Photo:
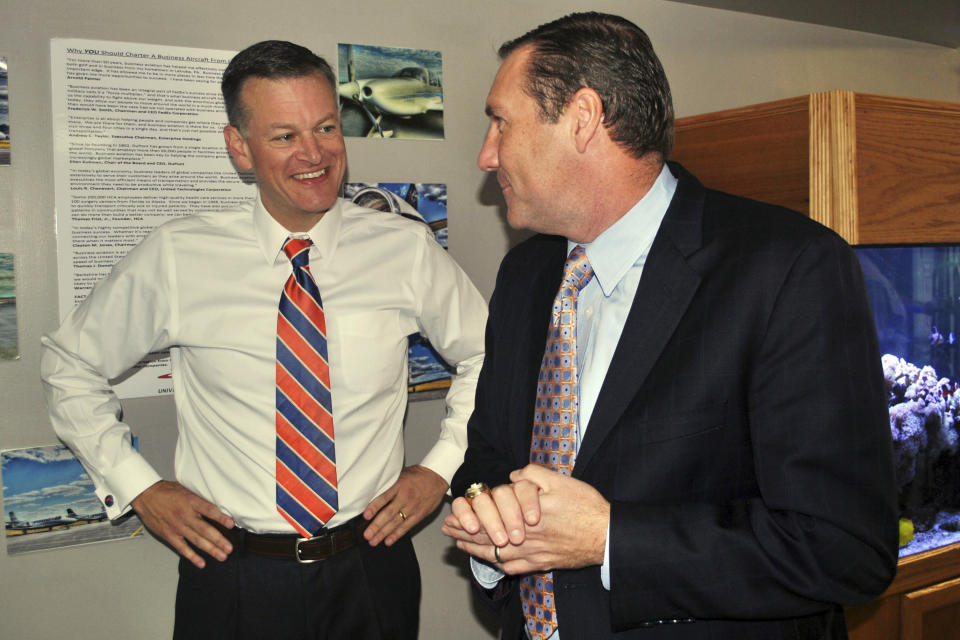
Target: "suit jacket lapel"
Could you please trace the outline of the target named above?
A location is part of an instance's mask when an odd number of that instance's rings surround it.
[[[528,334],[516,342],[522,349],[516,359],[520,368],[515,379],[520,381],[521,387],[516,395],[517,403],[514,408],[523,419],[523,429],[511,429],[512,447],[517,456],[518,469],[529,463],[534,411],[538,379],[545,348],[548,326],[550,322],[552,306],[563,275],[563,266],[566,259],[566,239],[554,237],[544,239],[543,251],[537,253],[530,267],[534,275],[527,293],[526,305],[529,310],[529,321],[516,328],[519,332],[524,327]]]
[[[671,169],[679,180],[677,190],[651,247],[634,300],[596,402],[584,439],[579,449],[573,475],[579,477],[647,378],[660,354],[675,330],[700,284],[701,276],[688,265],[687,257],[700,247],[704,190],[698,181],[679,166],[671,164]]]

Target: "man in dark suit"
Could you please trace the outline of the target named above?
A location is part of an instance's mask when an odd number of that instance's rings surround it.
[[[842,605],[867,602],[891,581],[897,561],[897,511],[885,395],[875,334],[856,257],[838,235],[794,212],[706,189],[679,165],[665,163],[672,143],[673,111],[666,77],[644,31],[620,17],[577,13],[540,27],[500,48],[503,61],[486,101],[491,124],[478,160],[481,169],[497,173],[512,226],[540,232],[511,250],[502,263],[490,306],[486,350],[464,463],[451,484],[456,498],[443,530],[471,555],[471,569],[482,594],[503,610],[504,638],[606,638],[814,639],[846,637]]]

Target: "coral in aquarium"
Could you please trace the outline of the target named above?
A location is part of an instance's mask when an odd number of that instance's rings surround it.
[[[957,419],[960,412],[960,386],[946,378],[938,378],[935,370],[929,366],[919,367],[892,354],[883,354],[882,363],[887,388],[890,424],[897,470],[901,515],[911,520],[917,531],[924,531],[932,527],[941,511],[960,508],[960,472],[957,458],[960,442]]]

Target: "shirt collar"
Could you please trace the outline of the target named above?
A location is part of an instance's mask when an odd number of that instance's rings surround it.
[[[314,242],[310,253],[313,259],[329,259],[335,251],[342,221],[342,199],[338,198],[334,204],[310,230],[304,233],[293,234],[279,223],[268,213],[258,193],[253,212],[254,233],[262,254],[267,263],[271,265],[276,262],[286,239],[292,235],[307,236]]]
[[[589,261],[594,271],[594,276],[605,296],[610,296],[629,269],[635,265],[642,267],[663,218],[676,190],[677,181],[665,163],[658,177],[646,194],[625,214],[590,243],[583,244]],[[578,244],[568,240],[568,253]]]

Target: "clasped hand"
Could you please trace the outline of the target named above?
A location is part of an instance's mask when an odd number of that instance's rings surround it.
[[[478,558],[497,566],[507,574],[519,574],[563,568],[575,568],[602,564],[611,506],[596,489],[586,483],[540,466],[531,464],[510,474],[511,483],[492,488],[491,494],[482,494],[473,499],[472,504],[462,497],[453,501],[451,514],[446,517],[442,529],[444,534],[454,539],[458,548]],[[494,546],[499,548],[499,562]]]

